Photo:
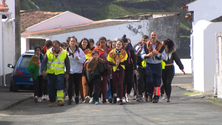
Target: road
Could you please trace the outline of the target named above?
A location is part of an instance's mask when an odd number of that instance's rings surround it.
[[[160,102],[156,104],[144,102],[140,103],[133,100],[131,102],[124,105],[110,104],[100,104],[98,105],[81,103],[81,104],[66,105],[62,107],[58,107],[56,104],[54,107],[48,107],[48,101],[44,101],[41,103],[35,103],[31,100],[26,101],[10,109],[5,110],[0,112],[0,125],[41,125],[39,124],[48,125],[80,125],[96,124],[107,125],[120,125],[124,124],[141,125],[160,125],[158,124],[183,125],[198,124],[203,125],[207,124],[216,125],[221,125],[222,121],[222,106],[214,104],[209,102],[205,98],[183,95],[188,92],[183,89],[177,87],[173,87],[172,98],[170,103],[165,102],[165,100],[160,99]],[[179,78],[182,80],[184,78]]]

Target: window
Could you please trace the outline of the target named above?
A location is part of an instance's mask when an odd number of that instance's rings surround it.
[[[28,67],[31,57],[31,55],[29,56],[25,56],[23,57],[21,62],[19,66],[20,67]]]
[[[39,45],[39,46],[43,47],[45,45],[45,41],[47,40],[44,39],[29,39],[30,44],[29,48],[30,50],[34,50],[35,47]]]

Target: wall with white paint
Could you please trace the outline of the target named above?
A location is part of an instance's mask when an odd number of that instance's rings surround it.
[[[51,40],[58,40],[61,42],[65,42],[67,38],[68,37],[73,36],[73,35],[77,37],[78,41],[81,41],[82,38],[91,38],[95,40],[93,41],[98,41],[101,36],[103,36],[107,38],[108,39],[113,40],[118,37],[122,37],[125,34],[127,38],[131,39],[133,45],[141,41],[142,35],[146,35],[150,36],[151,32],[153,31],[157,32],[158,36],[158,39],[161,43],[162,40],[168,39],[168,38],[173,40],[178,48],[179,48],[179,20],[178,16],[169,16],[171,17],[157,18],[149,20],[142,20],[140,21],[123,24],[99,28],[91,29],[80,31],[72,32],[61,34],[49,36],[50,41]]]
[[[193,29],[193,36],[194,34],[193,41],[193,45],[194,45],[192,49],[193,53],[193,66],[194,74],[193,72],[194,80],[194,89],[198,90],[199,91],[213,91],[214,89],[214,77],[216,73],[216,46],[217,38],[216,34],[219,32],[222,32],[222,22],[216,23],[212,23],[208,21],[204,20],[200,20],[202,21],[198,21]]]
[[[7,67],[8,62],[9,63],[14,64],[15,62],[15,24],[14,19],[11,19],[5,22],[3,22],[3,41],[2,52],[4,55],[4,64],[5,74],[8,74],[12,72],[12,69]]]
[[[15,0],[6,0],[6,4],[7,4],[9,8],[9,12],[12,12],[11,18],[15,18]]]
[[[188,11],[194,11],[194,14],[193,19],[194,25],[200,20],[205,20],[210,21],[221,16],[222,8],[221,9],[222,1],[220,0],[198,0],[194,2],[193,2],[190,4],[188,4]]]

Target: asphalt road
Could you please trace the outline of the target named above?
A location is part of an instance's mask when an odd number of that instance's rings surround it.
[[[183,94],[188,92],[183,89],[177,87],[173,87],[172,98],[170,103],[166,103],[162,98],[158,104],[144,102],[140,103],[133,100],[129,103],[124,105],[110,104],[100,104],[98,105],[81,103],[81,104],[66,105],[62,107],[58,107],[56,104],[54,107],[48,107],[48,101],[44,101],[41,103],[34,103],[32,99],[24,102],[19,105],[7,110],[0,112],[0,125],[38,125],[42,124],[51,125],[67,125],[71,124],[75,125],[82,124],[107,124],[118,125],[122,124],[143,125],[141,124],[148,125],[168,124],[173,125],[183,125],[198,124],[202,125],[206,124],[221,125],[222,123],[222,107],[209,102],[204,98],[196,97],[190,97]]]
[[[217,105],[207,101],[208,98],[203,98],[200,96],[187,96],[183,94],[189,92],[183,89],[177,87],[173,87],[171,101],[170,103],[166,103],[165,100],[160,99],[160,102],[156,104],[152,103],[142,102],[136,102],[135,100],[131,100],[131,102],[124,105],[110,104],[100,104],[98,105],[81,103],[77,105],[76,104],[59,107],[55,104],[54,107],[48,107],[48,101],[44,101],[41,103],[34,103],[32,99],[24,102],[16,106],[6,110],[0,111],[0,125],[62,125],[83,125],[81,124],[89,125],[87,124],[116,125],[128,124],[137,125],[158,125],[162,124],[179,125],[198,125],[196,124],[205,125],[222,125],[222,105]],[[192,83],[192,75],[186,75],[176,74],[172,84],[181,84],[188,85]]]

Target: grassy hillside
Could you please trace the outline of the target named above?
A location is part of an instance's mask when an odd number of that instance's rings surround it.
[[[26,10],[37,9],[36,5],[35,4],[35,3],[30,0],[21,0],[20,3],[21,7],[20,5],[21,10]]]
[[[180,18],[181,26],[182,30],[186,30],[189,31],[191,26],[190,22],[189,21],[184,19],[184,15],[186,14],[186,10],[182,10],[179,8],[194,0],[21,0],[21,9],[24,10],[36,9],[36,5],[41,9],[39,10],[48,11],[65,11],[69,10],[70,11],[91,19],[94,20],[99,20],[111,18],[116,18],[128,15],[150,12],[179,12],[181,13]]]
[[[37,9],[36,5],[37,6],[41,9],[39,10],[48,11],[62,11],[60,12],[67,11],[67,10],[83,16],[96,21],[97,20],[109,19],[114,18],[122,17],[128,15],[143,13],[152,12],[180,12],[180,41],[181,49],[177,49],[178,53],[179,53],[180,57],[186,58],[190,58],[189,49],[190,38],[191,23],[190,21],[185,19],[184,17],[187,12],[186,10],[181,10],[180,8],[188,3],[189,3],[195,0],[21,0],[21,9],[24,10]]]

